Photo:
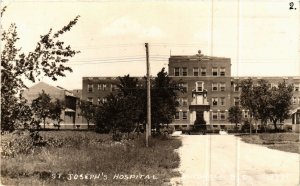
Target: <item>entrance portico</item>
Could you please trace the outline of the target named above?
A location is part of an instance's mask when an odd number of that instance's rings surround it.
[[[293,132],[298,132],[299,134],[300,130],[300,107],[298,107],[296,108],[290,112],[292,119],[292,128]]]
[[[190,124],[193,125],[194,125],[195,121],[203,121],[202,125],[203,124],[209,124],[210,122],[210,114],[209,109],[210,111],[210,105],[208,101],[207,100],[207,91],[205,90],[203,91],[193,91],[192,94],[192,99],[193,97],[191,104],[189,105],[190,115]]]

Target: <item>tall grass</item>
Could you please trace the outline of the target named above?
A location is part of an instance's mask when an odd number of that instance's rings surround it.
[[[2,184],[15,185],[110,185],[161,185],[169,181],[170,178],[178,175],[179,173],[172,170],[179,166],[180,160],[178,154],[173,151],[181,146],[181,141],[177,139],[169,139],[165,140],[159,139],[151,139],[150,147],[146,149],[143,137],[133,140],[128,140],[120,142],[112,142],[109,136],[96,134],[92,132],[75,132],[69,131],[68,132],[50,133],[46,132],[41,135],[47,139],[51,139],[53,143],[59,143],[60,145],[54,145],[43,147],[29,155],[27,154],[20,154],[11,158],[2,159],[1,170]],[[85,176],[98,175],[98,179],[76,179],[76,175],[80,176],[81,173],[83,177]],[[126,179],[125,175],[149,175],[149,179],[133,177]],[[70,181],[71,173],[73,177]]]
[[[267,148],[275,149],[287,152],[300,153],[300,151],[299,134],[295,133],[263,133],[261,134],[247,135],[243,135],[241,136],[242,140],[246,142],[246,143],[259,144],[263,145],[269,147]]]

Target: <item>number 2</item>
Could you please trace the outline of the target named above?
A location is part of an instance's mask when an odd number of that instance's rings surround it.
[[[292,2],[289,3],[290,7],[289,9],[292,10],[290,9],[294,9],[293,5],[294,7],[294,3]]]

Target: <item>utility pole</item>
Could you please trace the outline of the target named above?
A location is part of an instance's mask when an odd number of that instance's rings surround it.
[[[146,134],[146,147],[150,146],[149,145],[149,136],[151,136],[151,108],[150,91],[150,69],[149,58],[148,43],[145,43],[146,52],[146,56],[147,72],[147,117]]]

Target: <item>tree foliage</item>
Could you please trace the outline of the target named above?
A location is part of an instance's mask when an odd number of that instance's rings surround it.
[[[128,133],[136,129],[138,130],[142,123],[145,127],[147,112],[147,104],[146,79],[141,80],[127,75],[123,77],[119,77],[118,92],[116,95],[112,94],[107,97],[107,101],[102,103],[98,108],[95,120],[96,122],[98,131],[112,131],[114,135],[119,131]],[[177,95],[181,88],[175,85],[179,83],[171,80],[163,68],[152,81],[151,92],[151,119],[153,128],[157,128],[159,132],[160,125],[172,122],[174,116],[178,105],[177,99]]]
[[[252,117],[256,120],[260,119],[263,125],[267,125],[266,124],[269,119],[274,125],[275,130],[277,130],[277,121],[282,123],[285,119],[289,118],[289,113],[290,107],[292,103],[291,101],[293,93],[293,85],[287,85],[285,81],[279,82],[278,86],[271,87],[269,82],[265,80],[259,80],[254,86],[253,80],[249,79],[241,81],[241,103],[242,107],[250,111],[250,120]]]
[[[84,117],[87,120],[88,128],[90,127],[89,125],[94,119],[94,118],[96,111],[96,106],[91,103],[92,102],[82,100],[79,105],[80,111],[80,115]]]
[[[64,121],[61,119],[61,115],[64,108],[64,104],[58,99],[55,99],[57,100],[51,102],[50,104],[50,108],[49,109],[50,113],[49,115],[52,120],[56,121],[57,122],[53,125],[55,126],[59,129],[58,130],[60,129],[60,125],[61,121]]]
[[[235,123],[235,128],[238,129],[238,125],[237,127],[238,123],[240,123],[242,120],[242,111],[240,107],[240,106],[235,105],[235,106],[230,107],[228,111],[228,119],[231,123]]]
[[[143,100],[145,92],[144,86],[140,86],[138,79],[128,75],[118,78],[119,82],[118,87],[119,88],[117,94],[111,94],[107,97],[106,101],[101,103],[98,108],[96,117],[97,131],[101,132],[105,132],[112,131],[114,139],[119,132],[124,132],[128,133],[132,132],[135,128],[139,127],[139,123],[141,123],[145,120],[143,119],[144,114],[145,100]]]
[[[155,131],[159,131],[161,124],[167,124],[171,123],[174,118],[175,112],[176,114],[176,108],[180,105],[177,101],[178,95],[181,91],[181,87],[178,87],[178,82],[174,81],[170,78],[165,70],[165,68],[163,68],[157,75],[154,80],[151,92],[151,120],[153,125],[157,130]]]
[[[275,130],[277,130],[277,124],[278,120],[281,124],[284,120],[289,118],[289,111],[292,104],[293,89],[293,85],[287,85],[284,81],[280,83],[279,82],[278,87],[273,87],[269,90],[271,91],[269,102],[269,108],[268,106],[269,112],[269,119],[273,122]]]
[[[22,52],[20,48],[17,47],[18,36],[16,24],[12,23],[9,27],[1,33],[1,42],[3,45],[1,52],[1,119],[2,123],[1,128],[3,130],[13,130],[17,124],[19,115],[17,111],[24,107],[24,101],[20,99],[18,95],[26,88],[24,81],[25,79],[34,82],[44,75],[56,81],[59,76],[65,76],[66,71],[72,72],[72,69],[66,65],[70,57],[74,56],[79,52],[72,49],[69,45],[65,45],[64,42],[59,40],[59,37],[63,34],[68,31],[77,23],[79,16],[76,17],[61,29],[53,33],[52,29],[47,33],[40,36],[40,39],[37,43],[33,51],[26,53]],[[1,18],[6,8],[6,7],[1,10]]]
[[[50,106],[51,100],[51,99],[50,95],[45,93],[44,90],[43,90],[36,99],[33,100],[31,106],[37,118],[38,118],[42,121],[45,129],[46,119],[46,118],[50,117],[50,112],[51,104]]]

